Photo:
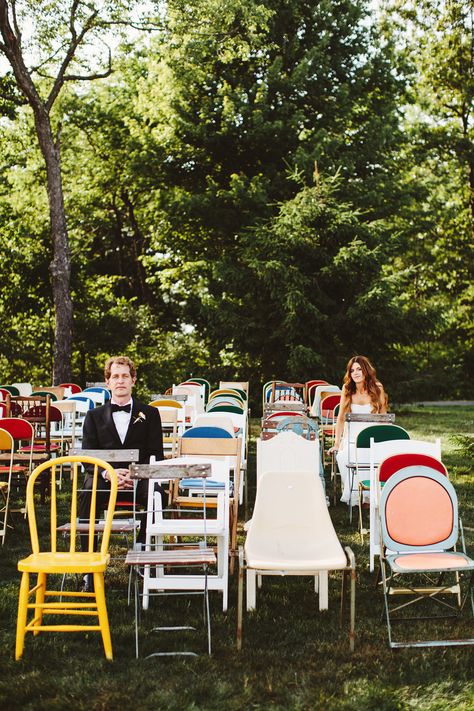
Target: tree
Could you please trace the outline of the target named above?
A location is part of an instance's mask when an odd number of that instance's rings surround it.
[[[113,26],[122,27],[128,23],[131,3],[120,0],[113,2],[86,2],[75,0],[69,2],[38,0],[26,0],[21,4],[15,0],[0,0],[0,50],[10,63],[16,84],[33,112],[37,138],[46,167],[46,180],[51,232],[51,257],[50,268],[55,316],[54,359],[53,383],[70,380],[73,311],[70,288],[71,268],[71,255],[64,201],[64,195],[61,171],[61,123],[55,120],[54,107],[65,85],[70,82],[89,81],[109,76],[111,72],[111,50],[107,47],[105,62],[96,56],[105,31]],[[31,25],[31,36],[25,38],[29,25]]]

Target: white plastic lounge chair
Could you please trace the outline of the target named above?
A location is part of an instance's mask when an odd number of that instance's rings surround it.
[[[256,609],[256,577],[266,575],[309,575],[315,577],[315,587],[319,594],[319,610],[328,610],[328,570],[343,570],[343,582],[349,572],[351,579],[350,649],[354,649],[355,593],[355,558],[350,548],[342,548],[329,515],[323,488],[320,480],[313,471],[286,472],[270,471],[260,477],[252,520],[249,528],[245,545],[245,562],[242,548],[239,557],[240,566],[239,577],[237,649],[241,649],[242,635],[243,580],[243,571],[246,570],[247,586],[247,610]]]

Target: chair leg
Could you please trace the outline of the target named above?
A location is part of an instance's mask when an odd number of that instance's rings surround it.
[[[16,639],[15,658],[17,661],[21,659],[23,653],[27,619],[29,588],[29,573],[24,572],[21,579],[19,597],[18,609],[17,626]]]
[[[328,570],[319,571],[319,610],[323,611],[328,609]]]
[[[364,534],[362,514],[362,508],[363,498],[362,487],[360,483],[359,482],[358,490],[359,512],[359,531],[362,545],[364,542]]]
[[[99,624],[103,642],[105,655],[108,660],[113,660],[112,645],[106,605],[104,583],[104,577],[103,573],[94,573],[94,587],[96,599]]]
[[[42,623],[43,619],[43,608],[40,606],[44,603],[46,587],[47,577],[45,573],[39,573],[37,577],[37,588],[35,602],[35,618],[34,626],[40,627]],[[39,634],[39,630],[34,632],[35,636]]]
[[[237,629],[236,646],[238,651],[240,651],[242,647],[243,612],[243,591],[244,569],[243,551],[242,548],[239,552],[239,563],[238,580],[237,603]]]
[[[254,570],[247,569],[247,611],[256,609],[256,571]]]

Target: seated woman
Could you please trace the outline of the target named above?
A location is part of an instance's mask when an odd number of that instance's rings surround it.
[[[376,377],[376,372],[370,361],[364,356],[354,356],[349,360],[343,383],[340,408],[335,430],[335,444],[328,452],[335,452],[339,471],[341,475],[343,490],[341,501],[353,505],[357,503],[357,491],[350,491],[349,461],[354,461],[355,457],[354,445],[357,435],[367,424],[363,422],[357,423],[351,423],[350,432],[351,442],[349,443],[345,415],[350,412],[360,414],[378,413],[382,414],[387,412],[388,399],[383,387]]]

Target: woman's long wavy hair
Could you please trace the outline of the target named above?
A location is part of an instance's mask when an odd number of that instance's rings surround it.
[[[372,405],[371,413],[379,413],[384,406],[386,407],[389,400],[381,388],[381,385],[377,379],[375,369],[367,357],[358,355],[351,358],[348,363],[343,383],[343,391],[347,398],[347,409],[349,409],[352,396],[356,391],[356,385],[351,376],[351,368],[356,363],[360,365],[364,378],[364,388],[370,397]]]

